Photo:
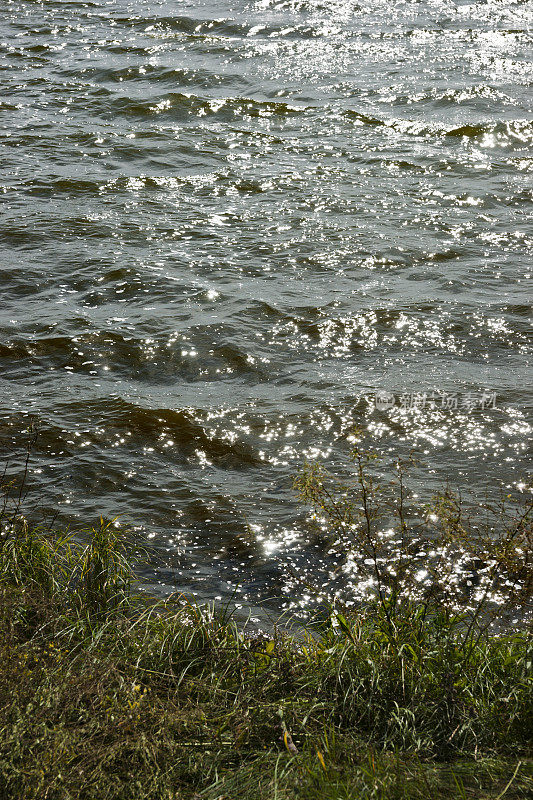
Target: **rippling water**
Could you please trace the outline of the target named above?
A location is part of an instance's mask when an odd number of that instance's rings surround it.
[[[282,564],[327,575],[321,547],[310,535],[291,490],[291,479],[305,458],[322,458],[342,473],[354,424],[389,459],[412,448],[422,461],[412,479],[429,493],[450,477],[475,494],[520,480],[526,472],[532,420],[530,310],[531,291],[532,5],[516,0],[395,2],[338,0],[236,1],[102,0],[0,0],[1,294],[0,317],[0,448],[12,455],[30,418],[40,425],[29,485],[44,507],[63,518],[93,521],[100,512],[135,524],[153,559],[144,576],[151,589],[195,591],[202,598],[238,596],[251,605],[273,597],[274,608],[300,597]],[[393,406],[377,410],[373,401],[377,391],[393,393]],[[449,401],[412,401],[411,393],[431,394]]]

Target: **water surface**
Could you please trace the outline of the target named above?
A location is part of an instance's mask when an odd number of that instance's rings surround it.
[[[88,2],[0,0],[1,295],[0,300],[0,449],[12,456],[30,419],[40,426],[29,483],[44,508],[65,520],[94,522],[100,513],[134,524],[153,561],[143,574],[150,589],[195,591],[200,598],[230,597],[235,590],[245,606],[272,599],[274,609],[303,597],[283,566],[311,567],[319,580],[328,579],[323,547],[310,533],[291,490],[291,478],[305,459],[323,459],[342,474],[355,424],[385,456],[385,477],[393,456],[414,449],[421,461],[412,478],[426,495],[451,478],[473,496],[521,481],[527,470],[532,416],[531,369],[532,5],[515,0],[354,3],[349,0],[240,1],[94,0]],[[379,390],[394,394],[394,406],[378,411],[373,401]]]

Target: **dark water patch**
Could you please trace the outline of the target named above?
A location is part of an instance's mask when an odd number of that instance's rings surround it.
[[[170,67],[156,67],[148,65],[144,67],[125,67],[121,69],[101,69],[95,68],[90,71],[84,71],[84,77],[90,81],[105,84],[126,83],[135,82],[146,85],[153,85],[164,84],[174,87],[193,87],[207,90],[219,87],[231,87],[233,92],[238,86],[245,87],[249,85],[249,81],[237,74],[215,75],[206,70],[196,69],[178,69]]]
[[[513,123],[501,123],[496,125],[486,124],[468,124],[446,131],[446,136],[474,138],[489,134],[497,136],[501,135],[513,138],[525,143],[533,134],[533,123],[525,120],[520,120]]]
[[[239,470],[258,465],[259,460],[252,447],[243,442],[235,442],[217,435],[206,420],[210,414],[200,414],[192,409],[146,409],[119,399],[100,401],[97,405],[89,404],[88,412],[99,410],[104,414],[88,413],[91,418],[99,418],[105,423],[107,419],[111,424],[105,426],[104,440],[107,439],[108,446],[112,446],[114,438],[126,435],[132,438],[127,445],[133,449],[141,443],[150,443],[154,449],[163,452],[171,448],[173,460],[177,463],[188,463],[200,448],[217,468]],[[75,421],[78,417],[81,406],[75,403],[60,407],[65,419]],[[96,429],[94,443],[102,447],[101,435]]]
[[[273,24],[271,19],[266,18],[263,24],[254,24],[244,21],[240,23],[231,18],[222,18],[218,19],[181,16],[155,16],[151,18],[114,18],[117,24],[129,28],[133,28],[156,38],[184,34],[193,39],[200,38],[204,39],[217,38],[242,39],[246,37],[297,39],[316,36],[316,27],[300,23],[296,19],[294,25]]]
[[[173,33],[184,33],[197,36],[213,35],[234,36],[239,37],[248,33],[248,26],[236,24],[233,19],[201,19],[185,16],[155,16],[150,19],[142,18],[137,19],[121,17],[114,18],[117,24],[136,28],[153,35]]]
[[[82,179],[77,178],[73,176],[72,178],[64,177],[35,180],[20,187],[29,195],[38,197],[49,198],[55,198],[63,194],[69,197],[86,196],[97,196],[102,186],[101,181]]]
[[[247,98],[217,98],[209,99],[198,96],[179,93],[169,93],[143,101],[133,98],[108,96],[109,102],[99,107],[94,101],[94,94],[91,90],[90,96],[93,100],[90,109],[104,117],[124,116],[128,118],[141,118],[150,117],[165,120],[178,120],[201,116],[215,117],[222,121],[243,118],[283,116],[306,112],[306,107],[281,102],[259,101]]]
[[[345,112],[349,118],[354,119],[358,125],[389,129],[408,135],[423,137],[431,136],[464,139],[478,139],[493,137],[491,146],[514,147],[521,149],[527,147],[533,136],[533,124],[528,120],[522,119],[498,123],[474,123],[464,124],[457,127],[443,127],[437,123],[428,125],[423,123],[407,119],[395,120],[370,117],[350,109]]]

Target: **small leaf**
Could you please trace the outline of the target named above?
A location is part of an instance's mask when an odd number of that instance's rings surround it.
[[[298,753],[298,750],[294,743],[290,734],[287,730],[284,733],[284,741],[286,748],[291,755],[294,755]]]
[[[342,631],[348,635],[352,634],[351,633],[350,629],[346,620],[340,613],[337,613],[336,618],[337,621]]]

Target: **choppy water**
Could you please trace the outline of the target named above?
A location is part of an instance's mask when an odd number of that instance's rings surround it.
[[[413,478],[429,492],[450,477],[478,493],[501,482],[508,486],[525,476],[531,430],[532,80],[532,4],[515,0],[394,2],[338,0],[236,1],[103,0],[0,0],[1,294],[0,317],[0,448],[11,455],[31,417],[40,427],[29,483],[45,508],[65,518],[93,521],[100,512],[135,524],[154,561],[144,575],[151,588],[195,590],[202,597],[229,597],[237,585],[245,605],[276,597],[275,607],[300,595],[281,565],[308,566],[326,575],[320,546],[310,537],[291,490],[291,478],[306,456],[322,458],[342,472],[354,423],[388,456],[413,449],[423,460]],[[450,408],[430,407],[399,396],[411,393],[451,393]],[[376,410],[373,395],[382,389],[395,395],[393,408]]]

